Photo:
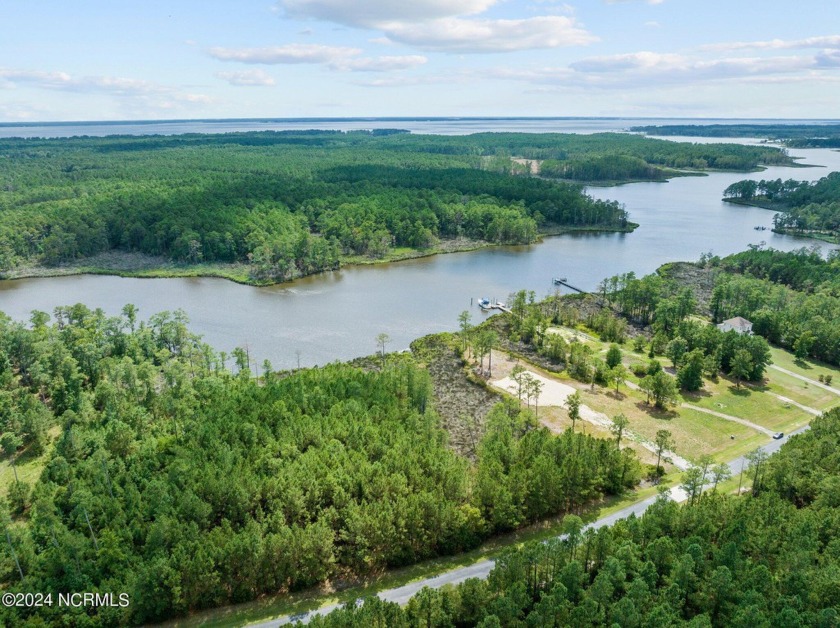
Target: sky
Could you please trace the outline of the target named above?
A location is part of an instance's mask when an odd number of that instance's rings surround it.
[[[0,122],[279,117],[465,116],[582,116],[769,118],[840,118],[840,17],[836,0],[237,0],[5,0],[0,7]]]

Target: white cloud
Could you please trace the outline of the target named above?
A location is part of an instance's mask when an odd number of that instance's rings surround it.
[[[426,63],[428,58],[418,55],[408,55],[404,56],[355,57],[335,61],[329,65],[334,69],[347,71],[376,72],[384,72],[409,69]]]
[[[836,68],[840,67],[840,50],[826,50],[816,55],[816,63],[818,67],[825,68]]]
[[[803,55],[706,59],[677,54],[666,54],[644,51],[634,53],[587,58],[564,67],[522,68],[496,68],[485,73],[488,78],[514,80],[540,85],[552,85],[562,89],[590,88],[620,90],[648,89],[680,85],[700,86],[705,83],[734,81],[756,83],[826,82],[839,78],[828,73],[840,66],[840,55],[831,51],[821,53],[815,56]]]
[[[53,72],[34,70],[23,70],[0,68],[0,85],[7,88],[28,87],[54,91],[71,92],[81,94],[103,94],[118,97],[127,105],[144,107],[157,110],[171,110],[178,109],[182,103],[199,104],[208,104],[214,101],[204,94],[186,92],[179,89],[142,80],[121,77],[99,76],[89,76],[77,77],[65,72]]]
[[[384,22],[404,21],[408,22],[430,20],[448,17],[479,14],[496,4],[497,0],[279,0],[278,4],[292,17],[309,17],[357,27],[375,27]]]
[[[428,50],[459,53],[504,52],[589,44],[598,40],[568,15],[548,15],[519,19],[487,19],[475,17],[496,4],[498,0],[280,0],[279,4],[289,16],[315,18],[353,27],[379,30],[389,40]],[[568,5],[561,5],[560,10],[567,11]]]
[[[258,70],[232,71],[227,71],[214,73],[216,77],[225,80],[232,85],[237,86],[270,86],[275,84],[275,79],[265,72],[257,69]]]
[[[819,36],[794,40],[784,40],[778,39],[761,41],[745,42],[732,42],[706,45],[701,47],[699,50],[724,52],[751,49],[769,49],[773,50],[796,49],[819,48],[829,48],[840,49],[840,35],[835,35],[831,36]]]
[[[762,75],[773,75],[799,72],[814,67],[816,63],[815,58],[806,56],[730,58],[707,60],[699,60],[676,54],[662,54],[650,52],[640,52],[627,54],[589,58],[569,65],[573,70],[594,77],[601,82],[613,80],[621,84],[636,82],[648,79],[660,84],[676,82],[694,82],[702,80],[720,80]]]
[[[427,63],[426,57],[418,55],[362,57],[362,50],[355,48],[326,46],[313,44],[291,44],[284,46],[240,49],[214,48],[209,51],[210,55],[219,60],[253,64],[320,64],[339,71],[383,72],[409,69]]]
[[[564,46],[585,45],[598,40],[582,28],[571,18],[564,16],[542,16],[531,18],[512,20],[496,20],[448,18],[416,23],[397,22],[381,24],[382,29],[391,40],[429,50],[464,53],[493,52],[506,52],[522,50],[552,48]]]
[[[314,44],[291,44],[282,46],[254,48],[234,49],[219,47],[210,49],[209,54],[218,60],[254,64],[288,64],[329,63],[347,56],[358,55],[362,51],[356,48],[330,46]]]
[[[424,85],[459,84],[463,84],[474,79],[476,77],[466,72],[455,72],[443,75],[416,75],[408,76],[402,75],[385,77],[367,80],[354,81],[354,84],[366,87],[381,87],[385,88]]]

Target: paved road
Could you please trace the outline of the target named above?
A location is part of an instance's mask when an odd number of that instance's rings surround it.
[[[382,600],[403,604],[424,587],[439,588],[448,584],[457,584],[469,578],[486,578],[496,562],[488,559],[435,576],[413,582],[397,588],[382,591],[377,594]],[[587,526],[595,529],[611,525],[634,514],[639,517],[659,496],[653,496],[630,505],[612,514],[597,520]],[[250,624],[254,628],[271,628],[296,622],[307,623],[315,616],[323,616],[338,608],[341,604],[333,604],[311,611],[277,618],[257,624]],[[761,448],[768,454],[776,453],[791,436],[807,430],[810,426],[805,426],[779,440],[774,440]],[[749,466],[744,455],[728,462],[733,476],[734,477]],[[681,489],[672,489],[672,494],[679,500]]]
[[[779,371],[818,387],[826,390],[840,396],[840,389],[831,386],[809,378],[774,364],[770,364],[769,368]]]

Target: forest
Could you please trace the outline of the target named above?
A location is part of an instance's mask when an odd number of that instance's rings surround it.
[[[490,536],[557,514],[578,512],[591,501],[623,492],[639,483],[641,467],[631,450],[619,450],[617,443],[570,430],[558,436],[538,425],[530,411],[514,401],[498,404],[487,417],[473,458],[460,457],[449,445],[434,408],[430,376],[410,354],[382,355],[369,369],[337,363],[321,368],[276,373],[268,362],[254,365],[246,348],[218,354],[190,333],[183,313],[158,313],[143,321],[131,304],[116,318],[78,305],[33,314],[27,325],[0,318],[0,446],[9,463],[43,456],[43,471],[34,483],[15,478],[0,506],[6,544],[0,560],[0,578],[7,592],[126,592],[130,607],[2,609],[3,625],[131,625],[163,620],[197,610],[308,587],[326,580],[361,577],[436,556],[464,552]]]
[[[817,249],[802,249],[790,252],[756,248],[720,259],[708,259],[709,267],[718,272],[710,305],[711,313],[716,322],[738,314],[753,321],[753,331],[772,342],[792,351],[799,357],[810,357],[840,366],[840,254],[833,250],[824,258]]]
[[[840,253],[832,250],[824,257],[819,248],[801,248],[790,253],[753,246],[748,250],[725,257],[705,255],[694,266],[702,274],[708,275],[711,281],[710,292],[699,304],[693,282],[671,278],[666,267],[639,279],[631,272],[605,279],[599,287],[600,298],[625,320],[617,319],[609,312],[590,316],[586,323],[608,341],[621,341],[626,321],[647,329],[651,337],[650,356],[671,354],[678,346],[678,362],[691,357],[691,352],[698,350],[697,365],[710,375],[719,370],[732,375],[734,369],[746,380],[760,380],[770,359],[768,342],[792,351],[798,357],[807,357],[840,366]],[[726,332],[691,317],[695,313],[707,315],[714,324],[736,316],[745,317],[753,323],[753,336]],[[560,308],[555,310],[560,319],[568,315]]]
[[[840,482],[840,409],[834,409],[815,419],[807,432],[793,438],[771,457],[751,465],[746,474],[753,487],[743,496],[728,495],[710,486],[682,507],[664,495],[640,517],[632,516],[609,527],[587,528],[577,516],[564,518],[565,537],[546,543],[529,543],[502,556],[486,581],[471,579],[451,588],[421,590],[405,607],[373,598],[313,620],[311,625],[319,628],[441,626],[521,627],[530,626],[640,626],[831,627],[840,623],[840,575],[838,487]]]
[[[724,200],[731,200],[781,211],[774,218],[774,231],[807,237],[813,237],[835,242],[840,241],[840,172],[834,172],[814,182],[775,179],[755,181],[746,180],[737,182],[727,187],[724,193]]]
[[[834,124],[771,124],[728,124],[639,126],[631,127],[631,131],[657,136],[708,137],[739,138],[762,138],[780,142],[791,148],[840,148],[840,125]]]
[[[761,164],[790,162],[781,150],[765,147],[683,144],[624,134],[587,135],[486,133],[464,136],[414,135],[393,130],[372,132],[302,131],[129,137],[0,139],[0,274],[78,262],[110,251],[139,253],[183,265],[240,264],[249,283],[272,283],[335,268],[346,260],[383,259],[395,251],[434,252],[441,242],[461,240],[478,243],[517,244],[534,242],[540,233],[576,229],[629,231],[635,227],[619,203],[596,200],[584,194],[579,183],[529,175],[514,157],[550,160],[547,173],[569,179],[608,179],[612,181],[665,177],[663,168],[751,170]]]

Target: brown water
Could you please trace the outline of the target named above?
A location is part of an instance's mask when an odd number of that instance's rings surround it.
[[[412,339],[429,333],[456,329],[458,313],[470,308],[476,321],[484,316],[470,301],[483,296],[505,300],[510,292],[526,287],[541,296],[553,291],[552,276],[562,275],[583,289],[594,289],[602,278],[631,270],[642,276],[668,261],[694,260],[707,250],[723,256],[762,242],[784,251],[818,243],[775,234],[769,230],[774,212],[721,203],[721,190],[745,175],[716,173],[707,176],[678,178],[667,183],[639,183],[589,190],[593,196],[622,201],[641,227],[631,234],[601,234],[558,236],[528,247],[501,247],[376,266],[354,267],[269,288],[255,288],[213,278],[145,279],[93,276],[30,279],[0,282],[0,309],[16,319],[27,320],[32,309],[51,312],[56,306],[81,302],[116,315],[125,303],[135,303],[144,317],[162,310],[184,309],[191,321],[191,327],[217,349],[228,351],[246,343],[259,362],[268,357],[276,368],[295,366],[299,350],[301,365],[313,365],[370,354],[376,350],[376,335],[385,331],[392,339],[387,350],[404,350]],[[796,150],[808,162],[829,167],[804,169],[772,168],[751,178],[816,179],[840,167],[840,152],[824,150]],[[768,226],[768,231],[755,231],[754,226]]]

